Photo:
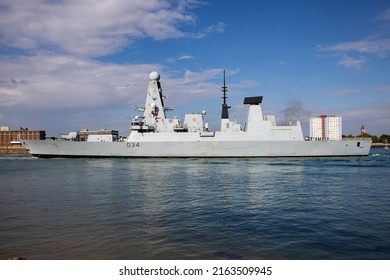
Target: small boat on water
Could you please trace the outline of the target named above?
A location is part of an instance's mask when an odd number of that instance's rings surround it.
[[[286,126],[276,125],[275,116],[263,115],[261,106],[264,96],[252,96],[244,98],[243,103],[249,107],[247,121],[242,125],[229,119],[229,106],[227,102],[227,89],[225,81],[222,88],[223,96],[220,129],[216,131],[210,131],[208,125],[205,121],[206,111],[196,114],[185,114],[183,122],[176,118],[167,118],[166,113],[169,108],[165,106],[163,93],[160,80],[160,73],[152,72],[149,76],[150,81],[146,94],[145,106],[138,109],[141,115],[135,116],[131,123],[129,136],[124,140],[117,137],[109,137],[105,135],[95,135],[82,141],[77,137],[71,137],[67,140],[22,140],[23,144],[33,156],[42,157],[126,157],[131,158],[154,157],[252,157],[311,157],[334,156],[367,156],[371,146],[371,139],[326,140],[304,139],[300,122],[290,123]]]

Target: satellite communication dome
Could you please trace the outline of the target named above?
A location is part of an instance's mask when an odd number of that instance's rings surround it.
[[[160,74],[158,72],[154,71],[152,72],[151,72],[149,76],[150,80],[155,80],[159,81],[160,77]]]

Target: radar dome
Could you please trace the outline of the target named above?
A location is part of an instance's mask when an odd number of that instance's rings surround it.
[[[160,77],[160,74],[158,72],[154,71],[152,72],[151,72],[149,76],[150,80],[155,80],[159,81]]]

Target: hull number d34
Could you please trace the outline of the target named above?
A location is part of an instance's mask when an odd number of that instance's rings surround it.
[[[133,148],[140,147],[140,144],[137,142],[138,143],[134,142],[128,142],[127,145],[128,148]]]

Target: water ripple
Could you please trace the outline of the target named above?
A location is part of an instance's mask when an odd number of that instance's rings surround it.
[[[0,258],[5,259],[14,256],[22,256],[28,259],[390,259],[390,242],[388,238],[390,231],[390,190],[389,181],[390,154],[382,149],[373,153],[368,157],[335,158],[249,159],[156,159],[137,160],[117,159],[63,159],[45,160],[30,158],[0,158]]]

